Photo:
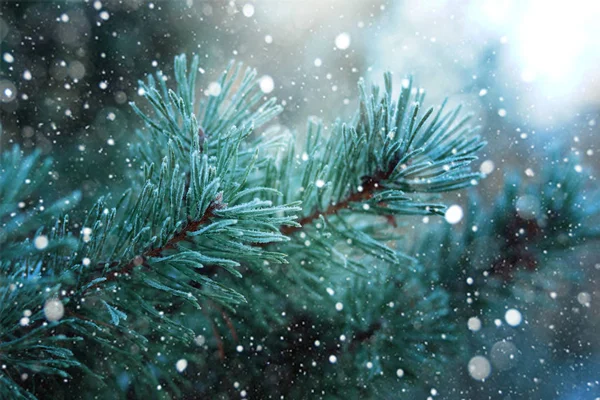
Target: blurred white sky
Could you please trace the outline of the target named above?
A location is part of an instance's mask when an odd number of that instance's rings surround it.
[[[284,33],[276,39],[286,44],[303,43],[306,63],[311,63],[316,54],[324,65],[333,57],[334,39],[338,33],[349,32],[351,40],[347,53],[365,50],[373,73],[358,71],[378,80],[383,70],[397,71],[398,80],[405,73],[413,73],[434,99],[449,94],[454,98],[470,86],[478,94],[477,84],[484,84],[481,62],[483,53],[496,48],[498,66],[494,72],[496,83],[506,88],[505,93],[489,93],[502,98],[523,116],[537,125],[551,126],[568,120],[579,113],[597,110],[600,105],[600,0],[488,0],[368,1],[285,1],[259,0],[254,3],[258,17],[267,28]]]
[[[600,56],[600,0],[577,0],[573,1],[543,0],[518,1],[512,0],[487,0],[472,3],[472,11],[476,20],[480,19],[483,25],[499,35],[505,35],[511,44],[512,61],[517,65],[522,81],[532,82],[545,94],[552,97],[565,94],[577,94],[587,82],[597,86]]]
[[[507,102],[517,100],[521,113],[538,125],[552,125],[571,118],[576,114],[598,108],[600,101],[600,0],[575,0],[570,2],[555,0],[495,0],[473,1],[443,0],[422,2],[417,0],[397,2],[394,11],[399,25],[389,30],[392,38],[396,38],[396,43],[407,47],[408,57],[398,57],[398,47],[393,61],[385,58],[385,45],[379,47],[384,68],[407,62],[408,69],[416,69],[425,82],[430,82],[429,76],[422,76],[421,71],[427,71],[438,76],[448,74],[442,81],[450,93],[459,88],[452,86],[460,84],[461,78],[457,76],[472,71],[474,75],[482,73],[477,64],[477,52],[489,45],[491,49],[498,45],[499,63],[496,80],[507,88],[505,96],[512,92],[515,98],[506,98]],[[452,68],[451,64],[459,64],[459,68]],[[429,45],[422,39],[429,39]]]

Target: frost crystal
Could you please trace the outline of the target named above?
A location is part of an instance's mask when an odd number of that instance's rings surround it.
[[[457,205],[451,205],[447,210],[445,214],[445,218],[448,223],[452,224],[456,224],[462,220],[463,216],[463,210],[461,206]]]
[[[480,167],[480,172],[486,175],[489,175],[494,170],[495,166],[492,160],[487,160],[483,162]]]
[[[345,33],[340,33],[335,39],[335,46],[339,49],[344,50],[348,48],[349,48],[351,41],[350,35],[349,34],[344,32]]]
[[[194,341],[198,346],[202,346],[204,345],[206,341],[204,336],[202,335],[200,335],[196,337]]]
[[[259,84],[260,88],[263,93],[267,94],[273,91],[274,89],[274,82],[273,80],[270,76],[266,75],[260,79]]]
[[[221,92],[221,85],[217,82],[211,82],[208,86],[207,91],[206,89],[206,94],[210,96],[218,96]]]
[[[244,16],[249,18],[253,16],[255,12],[255,9],[253,5],[249,3],[248,3],[243,6],[242,11],[244,15]]]
[[[51,299],[45,302],[43,311],[45,316],[47,320],[51,322],[55,322],[61,319],[64,315],[64,306],[62,302],[58,299]]]
[[[178,372],[182,372],[186,369],[188,365],[188,361],[185,359],[181,359],[176,362],[176,368]]]
[[[511,326],[515,327],[519,325],[521,325],[520,324],[522,320],[522,316],[520,312],[518,310],[514,309],[510,309],[506,311],[505,315],[505,319],[507,323]]]
[[[482,325],[480,319],[476,317],[470,317],[467,324],[468,325],[468,329],[475,332],[480,330]]]
[[[489,361],[485,357],[481,356],[475,356],[469,361],[468,366],[468,370],[471,377],[477,380],[484,380],[490,375],[491,371],[491,366]]]
[[[44,235],[40,235],[34,239],[34,245],[38,250],[42,250],[46,248],[48,246],[49,242],[48,238]]]

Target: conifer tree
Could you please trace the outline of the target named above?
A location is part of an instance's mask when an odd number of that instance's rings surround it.
[[[485,143],[460,108],[424,107],[424,91],[415,88],[410,79],[393,98],[392,74],[385,74],[382,88],[358,82],[359,108],[353,120],[330,123],[309,120],[304,144],[268,125],[281,110],[275,98],[265,99],[257,85],[256,72],[231,63],[219,80],[220,93],[196,101],[197,56],[189,64],[183,55],[176,58],[173,88],[161,73],[139,84],[150,109],[131,104],[144,125],[130,154],[138,170],[125,194],[102,196],[81,221],[67,216],[79,199],[78,192],[40,208],[34,202],[52,163],[37,153],[27,155],[17,147],[3,153],[0,168],[0,397],[5,398],[269,398],[397,398],[399,393],[434,392],[455,370],[465,370],[477,379],[486,379],[489,361],[472,358],[473,332],[494,323],[485,318],[504,307],[503,299],[519,296],[518,274],[550,279],[544,267],[555,258],[598,236],[585,222],[598,211],[588,207],[574,163],[552,165],[535,186],[510,179],[496,204],[486,208],[473,192],[459,232],[448,223],[425,229],[417,237],[406,228],[416,215],[452,221],[442,193],[472,188],[484,176],[470,168]],[[516,326],[523,317],[518,310],[509,310]]]

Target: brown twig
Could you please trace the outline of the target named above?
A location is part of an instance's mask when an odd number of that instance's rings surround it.
[[[341,210],[349,207],[351,203],[364,201],[372,198],[376,189],[378,188],[381,178],[371,178],[362,185],[362,191],[354,192],[342,201],[334,204],[330,204],[326,210],[317,210],[305,217],[301,218],[298,222],[301,226],[285,226],[280,230],[282,234],[288,236],[296,232],[306,225],[311,223],[322,215],[325,216],[336,214]]]
[[[224,360],[225,358],[225,350],[223,341],[219,331],[214,321],[211,319],[209,314],[201,308],[200,310],[201,312],[209,322],[210,323],[212,328],[213,334],[217,342],[218,351],[220,360]]]
[[[204,150],[204,144],[206,140],[207,135],[205,133],[202,127],[199,127],[198,132],[199,141],[200,147],[200,152],[203,152]]]
[[[351,343],[351,351],[356,346],[361,343],[365,342],[371,339],[383,326],[382,321],[376,321],[370,325],[366,331],[359,331],[355,334],[352,342]]]
[[[176,248],[177,244],[187,239],[187,233],[195,231],[201,226],[207,223],[214,215],[214,211],[222,208],[225,206],[222,202],[222,193],[219,193],[215,199],[210,204],[200,219],[196,220],[189,220],[185,226],[162,246],[147,250],[147,251],[140,255],[136,256],[131,260],[121,269],[110,274],[104,282],[114,281],[118,276],[131,273],[135,267],[146,263],[147,258],[152,257],[160,257],[164,251]],[[96,285],[87,290],[93,289]],[[100,265],[104,265],[107,263],[101,263]]]
[[[238,340],[238,336],[232,321],[225,311],[224,309],[214,302],[211,301],[210,304],[220,312],[223,319],[228,327],[231,334],[233,338],[237,343]]]

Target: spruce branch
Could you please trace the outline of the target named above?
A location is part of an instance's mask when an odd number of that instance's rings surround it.
[[[419,262],[427,266],[431,274],[450,294],[453,308],[465,319],[473,315],[487,315],[497,311],[497,307],[505,300],[525,290],[545,296],[548,289],[557,279],[552,259],[567,259],[578,248],[599,239],[589,227],[600,214],[594,199],[600,199],[600,190],[585,188],[586,176],[580,172],[580,160],[576,157],[567,157],[556,150],[548,152],[547,159],[554,160],[550,168],[542,169],[537,177],[523,177],[515,171],[507,171],[501,193],[491,206],[486,206],[476,193],[469,193],[469,201],[463,228],[458,232],[447,227],[427,232],[417,238],[411,252],[418,255]],[[479,293],[469,305],[465,307],[464,299],[467,293]],[[566,274],[569,280],[578,280],[578,272],[574,270]],[[434,250],[424,244],[429,242],[441,243],[440,247]],[[473,279],[472,283],[466,284],[467,277]]]
[[[421,113],[424,90],[413,89],[412,80],[402,87],[397,101],[392,100],[392,74],[384,75],[384,91],[374,85],[369,89],[363,81],[359,81],[360,104],[358,113],[352,121],[345,123],[336,120],[328,137],[323,136],[323,126],[319,121],[309,120],[305,147],[297,154],[292,142],[268,168],[261,186],[280,184],[283,197],[275,200],[280,202],[301,201],[303,208],[298,227],[282,227],[281,234],[294,237],[292,241],[270,245],[289,255],[294,263],[306,265],[300,272],[289,271],[286,276],[303,286],[314,287],[310,282],[323,273],[316,267],[326,254],[334,259],[330,264],[359,272],[366,270],[362,257],[374,255],[393,264],[414,260],[409,256],[399,252],[377,237],[377,232],[384,228],[375,217],[379,217],[393,227],[396,219],[406,215],[443,215],[446,207],[440,203],[430,201],[432,195],[475,185],[482,175],[470,170],[471,163],[477,159],[475,154],[486,144],[476,134],[478,127],[469,127],[470,116],[460,118],[461,106],[445,113],[446,101],[437,110],[430,108]],[[353,243],[345,255],[339,251],[339,242]]]
[[[149,103],[148,111],[131,104],[146,126],[133,153],[141,171],[118,202],[101,197],[74,233],[68,218],[57,218],[64,209],[60,204],[48,214],[35,214],[45,222],[39,225],[31,213],[15,209],[25,177],[32,175],[37,189],[44,176],[35,175],[36,166],[49,167],[38,159],[23,157],[19,150],[2,156],[0,193],[10,198],[9,204],[0,204],[0,221],[9,227],[0,247],[0,361],[9,367],[0,374],[0,396],[33,398],[47,382],[93,371],[107,372],[100,380],[122,396],[155,397],[158,384],[174,397],[182,397],[193,376],[202,376],[201,396],[210,397],[239,367],[248,372],[237,377],[241,386],[255,389],[254,397],[273,397],[262,377],[272,368],[291,398],[301,390],[324,394],[323,383],[308,366],[317,365],[329,382],[341,383],[329,395],[352,398],[376,379],[391,380],[405,373],[429,382],[468,337],[448,317],[467,316],[481,303],[464,306],[465,290],[506,295],[507,285],[492,283],[507,270],[511,278],[530,251],[538,272],[548,250],[568,251],[593,237],[584,222],[597,211],[583,208],[582,189],[571,174],[553,171],[532,193],[508,180],[504,196],[493,209],[466,216],[464,233],[443,226],[411,250],[404,230],[390,228],[389,218],[445,213],[442,193],[474,186],[482,176],[470,169],[484,143],[459,107],[445,112],[445,102],[438,108],[423,109],[424,94],[407,81],[393,101],[392,74],[385,74],[383,88],[359,82],[360,103],[356,117],[345,123],[336,120],[327,135],[321,122],[309,121],[306,143],[297,154],[294,142],[261,127],[282,110],[275,99],[266,99],[256,83],[256,72],[231,64],[218,80],[221,92],[196,101],[197,56],[190,63],[182,56],[175,58],[175,88],[170,88],[161,72],[139,84]],[[534,219],[514,208],[519,189],[541,200]],[[188,375],[169,368],[184,355],[194,371]],[[195,342],[208,351],[189,351],[200,332],[212,332],[212,336]],[[23,372],[36,372],[31,384],[18,380]],[[495,255],[491,244],[509,235]],[[475,277],[473,285],[466,289],[465,276]],[[229,335],[243,351],[232,346],[224,337]],[[10,223],[14,211],[22,225]],[[20,240],[24,233],[34,240]],[[477,235],[469,228],[479,226]]]
[[[205,276],[210,269],[224,268],[237,277],[241,276],[236,269],[243,262],[285,262],[285,254],[263,250],[255,244],[286,240],[279,230],[283,226],[296,225],[294,213],[300,210],[297,202],[275,205],[271,202],[249,197],[276,190],[269,188],[250,188],[248,178],[253,168],[259,166],[257,147],[248,152],[245,142],[254,130],[277,114],[280,109],[273,98],[260,106],[262,97],[252,70],[247,70],[237,91],[231,90],[240,73],[240,66],[223,74],[221,95],[201,105],[202,123],[212,135],[208,137],[197,121],[194,109],[195,76],[199,58],[194,58],[190,73],[184,56],[176,58],[175,76],[178,86],[176,92],[168,89],[161,74],[141,85],[155,113],[149,116],[133,105],[134,109],[142,118],[152,139],[134,150],[144,161],[141,180],[136,180],[113,208],[105,198],[101,198],[88,213],[77,241],[69,230],[68,217],[58,220],[48,236],[41,235],[41,228],[35,235],[35,248],[29,240],[19,244],[17,235],[0,238],[14,241],[9,248],[1,246],[2,255],[15,254],[19,256],[0,260],[4,275],[0,295],[0,307],[6,309],[7,301],[37,311],[29,317],[21,318],[16,310],[1,315],[0,321],[12,327],[1,335],[0,358],[12,357],[22,351],[20,345],[25,340],[36,340],[47,345],[48,352],[31,353],[32,359],[48,362],[48,354],[55,352],[63,354],[65,359],[50,369],[37,369],[41,373],[57,373],[66,377],[68,367],[86,368],[77,361],[75,354],[62,345],[53,346],[55,329],[59,324],[69,337],[88,339],[101,350],[122,353],[121,347],[127,344],[142,348],[162,346],[147,339],[177,332],[177,340],[189,342],[195,335],[179,321],[168,318],[161,310],[178,299],[200,308],[199,298],[204,297],[229,306],[246,300],[238,292]],[[29,174],[36,184],[25,187],[22,193],[39,186],[50,164],[46,163],[39,176],[31,174],[37,163],[37,154],[23,160],[17,148],[13,152],[3,154],[0,192],[10,203],[0,203],[1,211],[9,213],[18,202],[15,197]],[[143,371],[139,379],[149,381],[157,379],[145,364],[153,362],[147,355],[131,359]],[[44,314],[39,307],[51,299],[64,315]],[[59,207],[50,208],[39,220],[54,216],[66,207],[59,203]],[[32,368],[28,361],[13,363],[17,371]],[[16,224],[14,232],[25,231],[34,223]],[[58,323],[42,324],[46,317],[61,319]],[[114,345],[110,337],[117,334],[123,340]],[[134,274],[135,267],[142,264],[147,267]],[[39,285],[47,285],[48,292],[38,291]],[[117,277],[124,275],[130,276],[116,284]],[[4,168],[11,165],[21,165],[21,169]],[[16,389],[20,395],[28,395],[27,391]]]

